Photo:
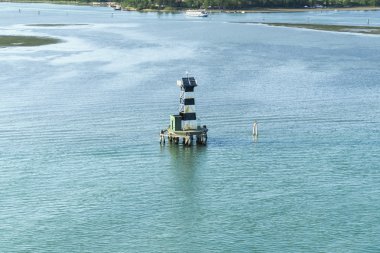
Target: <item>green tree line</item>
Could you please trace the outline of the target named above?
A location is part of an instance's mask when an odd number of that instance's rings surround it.
[[[319,5],[329,7],[345,7],[368,6],[380,6],[380,0],[117,0],[123,4],[123,6],[136,8],[139,9],[159,9],[171,7],[174,8],[200,8],[223,9],[238,9],[263,8],[301,8],[305,6],[313,7]]]

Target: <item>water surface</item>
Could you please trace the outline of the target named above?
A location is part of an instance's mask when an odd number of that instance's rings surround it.
[[[47,36],[63,39],[64,43],[33,48],[0,48],[0,247],[2,252],[379,252],[380,222],[380,120],[380,62],[380,37],[373,36],[232,23],[238,21],[255,21],[264,18],[269,22],[297,22],[308,19],[331,24],[360,24],[368,18],[380,24],[379,12],[353,12],[252,14],[238,15],[216,14],[207,19],[192,19],[180,14],[117,12],[104,8],[34,4],[0,3],[0,34]],[[205,147],[160,146],[158,133],[169,123],[169,114],[176,113],[179,93],[175,83],[187,71],[196,76],[199,84],[196,91],[198,116],[209,129],[209,144]],[[251,135],[253,120],[259,123],[259,137],[255,142]],[[30,24],[73,24],[62,26],[34,26]]]

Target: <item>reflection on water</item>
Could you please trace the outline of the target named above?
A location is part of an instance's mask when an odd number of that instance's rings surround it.
[[[195,145],[188,147],[182,146],[182,144],[179,145],[172,143],[166,146],[170,154],[172,171],[178,180],[180,185],[184,185],[184,191],[190,193],[193,191],[197,184],[195,176],[199,167],[203,167],[199,163],[204,160],[206,153],[207,146],[203,146]]]
[[[196,161],[195,157],[203,157],[206,151],[207,147],[208,146],[198,145],[194,143],[192,146],[188,147],[183,145],[184,144],[178,144],[170,143],[167,145],[170,152],[172,158],[178,158],[183,159],[184,163],[184,165],[189,163],[191,164],[195,161]]]
[[[205,167],[201,164],[206,160],[207,154],[207,146],[195,145],[188,147],[181,144],[176,144],[168,142],[164,145],[160,145],[161,154],[169,158],[170,170],[175,180],[175,187],[178,191],[183,193],[186,198],[192,199],[196,193],[198,189],[199,185],[199,170]]]

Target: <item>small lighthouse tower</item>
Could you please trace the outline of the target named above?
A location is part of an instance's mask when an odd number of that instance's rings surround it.
[[[204,124],[201,128],[196,116],[195,107],[194,88],[197,87],[197,83],[194,77],[187,76],[177,81],[177,84],[180,88],[179,113],[174,115],[170,115],[170,124],[167,130],[161,130],[160,139],[160,143],[165,143],[165,136],[167,136],[169,141],[178,144],[181,137],[182,137],[184,145],[191,146],[195,135],[197,144],[201,144],[205,145],[207,141],[207,135],[208,129]]]
[[[196,117],[195,106],[194,89],[197,85],[197,83],[194,77],[186,77],[179,80],[177,82],[177,86],[179,86],[181,90],[180,95],[179,115],[181,116],[182,126],[182,130],[196,130],[197,128],[197,121]]]

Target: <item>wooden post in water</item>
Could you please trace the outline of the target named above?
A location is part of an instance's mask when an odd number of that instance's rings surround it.
[[[165,131],[163,130],[161,130],[160,135],[160,144],[163,144],[161,145],[165,144],[165,134],[164,136]]]
[[[253,133],[252,133],[254,137],[257,137],[258,135],[258,125],[256,121],[254,121],[253,126]]]

